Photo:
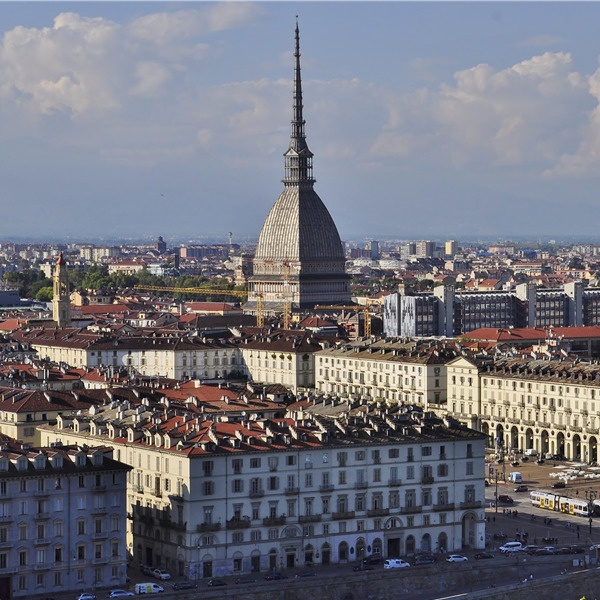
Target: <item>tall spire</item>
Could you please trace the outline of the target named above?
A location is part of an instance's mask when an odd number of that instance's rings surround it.
[[[298,21],[296,16],[295,41],[295,56],[293,102],[293,118],[291,122],[291,135],[289,148],[285,154],[285,172],[283,183],[287,186],[305,184],[312,186],[314,182],[312,171],[312,159],[313,155],[307,146],[304,127],[301,76],[299,30]]]

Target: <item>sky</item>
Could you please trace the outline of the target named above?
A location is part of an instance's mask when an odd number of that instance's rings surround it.
[[[343,240],[390,239],[597,239],[600,216],[600,45],[597,34],[600,2],[296,2],[0,2],[0,240],[91,241],[164,237],[168,243],[227,242],[247,243],[257,239],[264,219],[283,188],[283,154],[289,146],[291,112],[295,16],[299,21],[306,136],[314,157],[315,189],[333,216]]]

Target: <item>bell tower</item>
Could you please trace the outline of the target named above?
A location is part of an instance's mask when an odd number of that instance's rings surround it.
[[[53,319],[56,323],[58,327],[69,327],[71,324],[71,313],[70,294],[67,267],[62,251],[56,263],[55,270],[53,277],[53,298],[52,303],[53,315]]]

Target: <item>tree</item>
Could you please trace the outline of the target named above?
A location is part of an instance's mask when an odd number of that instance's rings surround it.
[[[52,301],[53,295],[53,286],[46,286],[41,288],[40,288],[35,296],[36,300],[44,302],[48,302]]]

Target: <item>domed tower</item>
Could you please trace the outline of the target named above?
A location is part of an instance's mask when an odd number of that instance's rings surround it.
[[[254,312],[260,297],[266,313],[281,312],[285,303],[294,308],[312,308],[318,304],[345,304],[350,301],[349,282],[350,277],[346,274],[344,250],[335,224],[329,212],[314,189],[312,162],[313,155],[306,142],[303,114],[300,62],[299,29],[296,22],[295,35],[295,69],[290,146],[285,154],[284,189],[270,211],[261,230],[255,254],[253,276],[249,280],[249,291],[248,302],[244,307],[246,312]]]

